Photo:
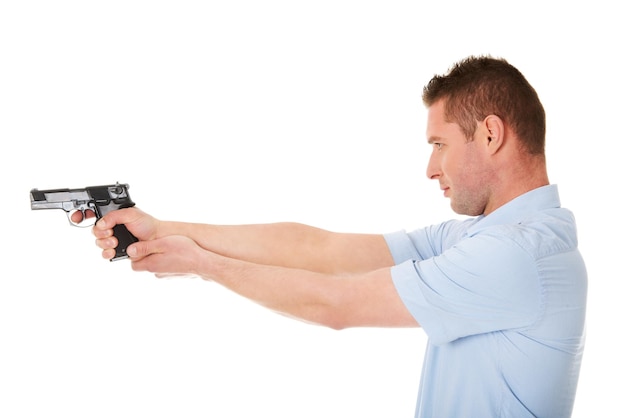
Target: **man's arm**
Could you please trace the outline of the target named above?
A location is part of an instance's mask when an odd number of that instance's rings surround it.
[[[232,258],[260,264],[295,268],[327,273],[353,273],[371,271],[376,269],[393,266],[393,258],[382,235],[366,234],[337,233],[297,223],[283,223],[252,225],[234,225],[230,226],[164,221],[158,220],[136,208],[129,208],[110,212],[97,223],[93,230],[105,258],[112,257],[110,248],[115,248],[115,239],[112,235],[112,227],[117,224],[124,224],[139,240],[147,240],[174,235],[182,235],[191,239],[204,249]]]
[[[128,252],[134,270],[152,272],[159,276],[191,274],[220,283],[235,292],[268,308],[289,316],[337,329],[361,326],[404,327],[417,325],[400,298],[391,279],[390,268],[393,260],[383,237],[379,235],[334,233],[299,224],[287,223],[265,225],[221,226],[160,221],[135,208],[112,211],[102,218],[93,229],[105,258],[112,256],[117,243],[111,228],[122,222],[140,241],[128,247]]]
[[[412,327],[419,326],[400,298],[391,279],[390,268],[383,268],[364,273],[348,274],[329,274],[300,269],[266,265],[230,258],[208,251],[189,238],[181,236],[169,236],[164,238],[140,242],[132,245],[128,250],[134,270],[151,272],[161,276],[173,274],[192,274],[219,283],[231,290],[274,311],[309,322],[337,329],[352,327]]]
[[[205,249],[228,257],[260,264],[296,268],[325,273],[350,273],[365,272],[393,265],[393,259],[382,235],[368,234],[337,233],[297,223],[281,223],[250,225],[215,225],[169,222],[163,229],[166,235],[183,235],[192,239]]]

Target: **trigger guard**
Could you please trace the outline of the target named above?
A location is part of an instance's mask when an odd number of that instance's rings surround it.
[[[76,209],[68,212],[68,219],[71,225],[77,227],[83,228],[87,228],[95,225],[97,218],[95,215],[91,217],[87,217],[87,209]],[[81,220],[78,222],[74,222],[72,219],[73,215],[78,212],[82,213],[81,214]]]

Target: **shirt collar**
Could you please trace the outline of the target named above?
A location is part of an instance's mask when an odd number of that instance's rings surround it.
[[[547,209],[560,207],[560,200],[557,185],[547,185],[532,190],[517,197],[494,211],[488,215],[477,217],[474,223],[467,231],[468,235],[472,235],[480,229],[491,226],[505,224],[520,224],[530,213]]]

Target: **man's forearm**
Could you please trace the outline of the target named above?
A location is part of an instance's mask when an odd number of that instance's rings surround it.
[[[172,222],[163,222],[160,235],[184,235],[192,239],[202,247],[208,250],[228,257],[260,264],[303,269],[311,271],[337,274],[365,272],[393,265],[393,260],[383,237],[375,234],[353,234],[337,233],[297,223],[283,223],[248,225],[215,225]]]
[[[217,282],[237,293],[267,308],[285,315],[309,322],[337,329],[352,327],[413,327],[419,325],[405,307],[393,285],[389,268],[384,268],[365,273],[346,275],[327,274],[304,270],[257,264],[225,257],[206,254],[198,263],[200,276]]]

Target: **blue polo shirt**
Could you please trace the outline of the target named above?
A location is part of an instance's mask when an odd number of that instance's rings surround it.
[[[385,235],[396,264],[392,269],[392,278],[402,300],[428,336],[415,417],[457,418],[462,417],[547,417],[551,418],[570,417],[572,411],[583,351],[587,280],[585,265],[578,250],[575,221],[571,212],[560,207],[557,186],[549,185],[531,191],[515,199],[488,215],[464,220],[453,220],[408,233],[402,231]]]

